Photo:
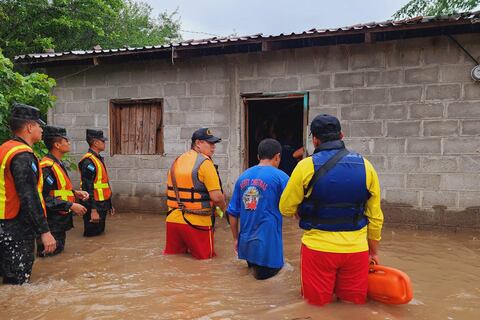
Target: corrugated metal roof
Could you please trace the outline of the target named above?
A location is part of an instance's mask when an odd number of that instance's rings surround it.
[[[440,22],[463,21],[472,23],[476,23],[480,22],[480,10],[475,12],[470,12],[440,16],[421,16],[413,18],[395,21],[393,20],[389,20],[382,22],[371,22],[344,27],[323,29],[317,29],[315,28],[301,33],[281,34],[277,36],[267,36],[270,38],[307,34],[343,33],[341,32],[365,30],[380,29],[376,31],[381,31],[382,28],[407,26],[424,24],[436,22]]]
[[[214,45],[251,40],[262,39],[262,34],[256,34],[256,35],[233,37],[229,37],[219,38],[217,37],[205,39],[197,39],[162,45],[134,47],[94,50],[76,50],[54,53],[36,53],[24,55],[19,55],[14,58],[15,61],[20,62],[24,60],[32,60],[46,58],[52,58],[66,56],[74,56],[97,55],[116,53],[126,52],[145,51],[157,49],[167,49],[183,47],[193,47],[203,45]]]
[[[269,35],[258,34],[246,36],[215,37],[206,39],[196,39],[162,45],[94,50],[77,50],[54,53],[37,53],[17,56],[13,59],[18,63],[33,63],[45,61],[63,60],[68,58],[74,60],[76,56],[80,59],[90,56],[105,56],[133,52],[146,52],[159,50],[174,50],[178,48],[195,47],[212,47],[245,42],[260,42],[264,40],[285,40],[306,37],[304,36],[340,35],[355,32],[353,33],[374,32],[381,32],[388,28],[395,29],[401,29],[405,27],[425,26],[429,24],[435,25],[437,23],[460,23],[469,24],[480,23],[480,11],[440,16],[418,17],[396,21],[390,20],[382,22],[373,22],[337,28],[319,29],[314,28],[300,33]]]

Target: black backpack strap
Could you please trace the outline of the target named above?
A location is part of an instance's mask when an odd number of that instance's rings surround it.
[[[326,162],[317,170],[315,172],[306,189],[304,193],[305,195],[308,194],[318,180],[322,177],[336,165],[342,158],[348,154],[349,154],[349,151],[345,148],[343,148],[333,156]],[[304,198],[309,199],[311,195],[311,193],[310,196]]]

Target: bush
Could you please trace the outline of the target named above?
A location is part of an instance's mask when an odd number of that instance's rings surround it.
[[[37,73],[32,73],[27,75],[23,75],[13,70],[13,63],[7,58],[5,58],[0,49],[0,144],[12,137],[8,127],[8,119],[10,115],[11,107],[13,102],[18,102],[34,106],[40,109],[43,118],[46,119],[47,110],[53,107],[56,97],[51,94],[53,88],[56,84],[54,79],[45,74]],[[38,157],[42,157],[47,151],[43,143],[34,145],[34,150]]]

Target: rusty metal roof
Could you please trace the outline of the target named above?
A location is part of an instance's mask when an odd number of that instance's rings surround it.
[[[201,39],[182,41],[178,43],[172,43],[163,45],[136,47],[130,47],[111,49],[74,50],[65,52],[37,53],[15,56],[14,61],[21,64],[33,64],[63,61],[81,60],[94,57],[103,57],[166,51],[171,52],[184,49],[224,47],[239,44],[260,44],[271,41],[282,41],[309,38],[371,33],[378,33],[390,31],[411,30],[426,28],[444,27],[454,25],[471,25],[480,23],[480,11],[440,16],[423,16],[407,19],[395,21],[389,20],[382,22],[373,22],[337,28],[319,29],[314,28],[300,33],[293,33],[287,34],[283,33],[276,35],[268,35],[258,34],[246,36],[215,37],[206,39]]]

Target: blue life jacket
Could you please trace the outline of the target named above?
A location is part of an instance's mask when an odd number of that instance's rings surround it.
[[[300,228],[307,230],[314,229],[329,231],[351,231],[360,230],[368,224],[368,219],[364,214],[366,201],[371,197],[366,185],[366,174],[364,161],[361,155],[354,153],[348,153],[330,170],[313,185],[312,192],[308,198],[305,198],[299,209],[300,217]],[[312,156],[315,172],[341,149],[345,147],[341,140],[325,142]]]

